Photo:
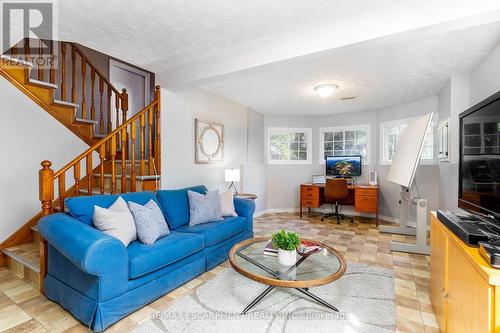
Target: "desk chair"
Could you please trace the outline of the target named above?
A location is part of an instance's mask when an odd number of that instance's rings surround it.
[[[325,218],[331,218],[336,217],[337,221],[337,224],[340,224],[340,219],[350,219],[352,223],[354,218],[347,217],[343,214],[339,213],[339,202],[347,198],[349,194],[348,190],[347,181],[346,179],[327,179],[325,188],[324,193],[325,203],[335,204],[335,211],[331,213],[326,214],[322,216],[321,220],[324,221]]]

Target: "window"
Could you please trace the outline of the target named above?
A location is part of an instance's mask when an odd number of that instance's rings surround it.
[[[381,155],[380,164],[391,164],[394,156],[399,137],[404,128],[406,128],[415,118],[408,118],[395,121],[386,122],[380,124],[381,142]],[[421,156],[421,163],[427,164],[435,162],[434,131],[434,117],[424,142],[424,145]]]
[[[369,164],[369,152],[370,130],[370,125],[359,125],[355,126],[351,126],[327,128],[320,128],[320,151],[319,155],[320,159],[320,163],[324,163],[327,156],[359,155],[363,156],[363,164]]]
[[[312,137],[310,128],[268,128],[268,164],[311,164],[311,145]]]

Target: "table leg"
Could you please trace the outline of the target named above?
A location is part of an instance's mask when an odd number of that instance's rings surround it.
[[[335,307],[329,303],[323,300],[317,296],[313,294],[308,291],[308,288],[296,288],[296,290],[297,290],[313,299],[314,300],[324,306],[334,311],[339,312],[339,310]]]
[[[336,307],[325,301],[319,297],[309,292],[309,288],[295,288],[295,289],[308,296],[321,305],[322,305],[336,312],[340,312],[339,311]],[[257,304],[276,287],[274,286],[270,286],[267,288],[255,299],[242,311],[242,314],[245,314]]]
[[[245,314],[253,307],[259,302],[276,287],[272,286],[270,286],[253,301],[243,310],[242,314]]]

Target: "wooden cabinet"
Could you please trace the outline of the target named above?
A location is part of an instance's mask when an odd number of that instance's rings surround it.
[[[470,247],[465,244],[438,220],[435,213],[431,213],[431,276],[430,295],[433,307],[438,323],[441,332],[459,333],[464,332],[500,332],[500,311],[496,311],[500,304],[495,305],[496,298],[500,296],[500,271],[489,266],[484,259],[480,256],[477,248]]]
[[[448,332],[491,332],[492,292],[492,287],[487,283],[467,260],[463,253],[460,250],[456,243],[451,242],[448,249],[449,262],[448,263],[448,275],[446,292],[445,296],[447,308],[447,321],[446,326]]]
[[[378,189],[372,188],[366,187],[368,188],[359,188],[355,189],[355,210],[359,212],[368,213],[377,213],[378,209]]]
[[[445,303],[446,279],[446,264],[447,266],[446,257],[448,244],[446,235],[441,231],[438,223],[431,223],[431,230],[430,238],[431,248],[431,259],[430,264],[431,276],[430,293],[437,322],[442,331],[446,331],[446,312],[445,314],[446,307]]]
[[[301,199],[301,205],[302,207],[311,208],[316,208],[320,207],[323,203],[322,196],[320,196],[320,188],[316,186],[308,185],[301,185],[301,191],[300,195]]]

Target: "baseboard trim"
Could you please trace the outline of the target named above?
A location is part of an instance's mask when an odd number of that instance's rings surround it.
[[[267,209],[259,211],[254,213],[254,217],[258,217],[266,214],[277,213],[290,213],[299,212],[299,209],[293,208],[284,208],[280,209]]]
[[[258,217],[262,216],[266,214],[277,213],[295,213],[300,211],[299,208],[276,208],[272,209],[267,209],[258,211],[254,213],[254,217]],[[366,214],[353,211],[344,211],[347,215],[363,217],[371,218],[375,218],[375,214]],[[395,223],[399,223],[399,218],[382,215],[379,215],[379,219],[389,222]],[[312,212],[319,213],[325,213],[330,210],[320,210],[316,209]]]

